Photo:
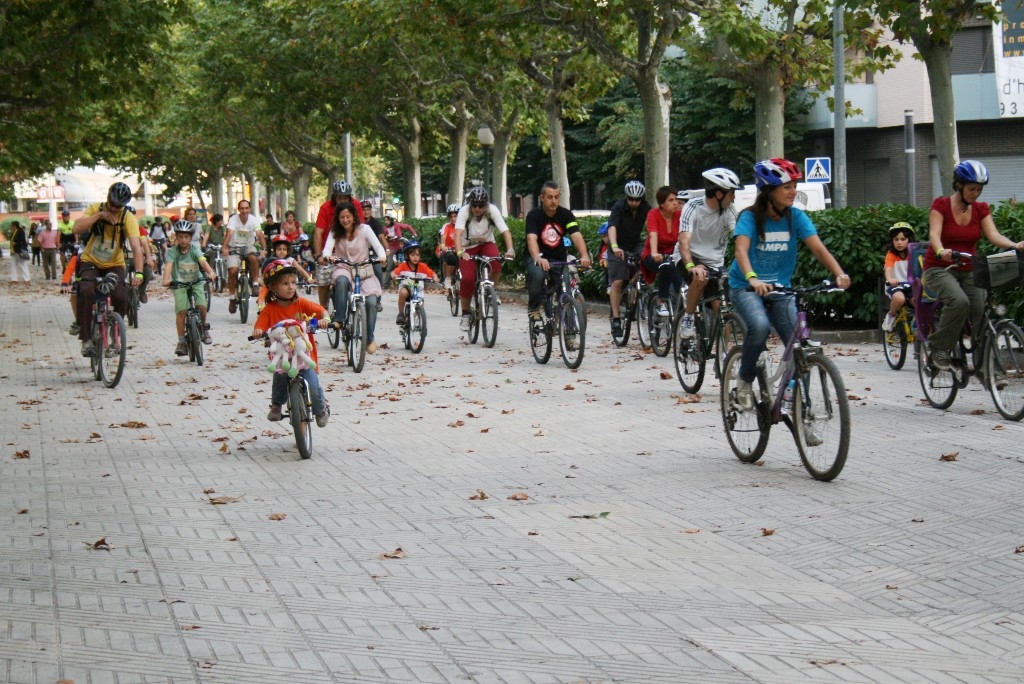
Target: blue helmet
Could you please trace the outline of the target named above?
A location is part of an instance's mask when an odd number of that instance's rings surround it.
[[[604,235],[608,233],[609,223],[607,220],[606,222],[602,223],[598,230],[598,235]]]
[[[981,162],[973,160],[965,160],[956,165],[953,175],[955,180],[965,183],[978,183],[984,185],[988,183],[989,179],[989,175],[987,169]]]

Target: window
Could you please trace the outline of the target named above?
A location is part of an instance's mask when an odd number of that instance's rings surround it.
[[[951,63],[953,75],[962,75],[994,72],[994,66],[992,29],[990,25],[966,28],[955,33],[952,42],[952,56]]]

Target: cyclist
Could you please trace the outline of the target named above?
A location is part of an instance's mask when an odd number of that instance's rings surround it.
[[[590,259],[586,244],[575,217],[571,211],[560,205],[560,188],[556,182],[547,180],[542,187],[539,206],[531,210],[525,218],[527,248],[530,256],[527,262],[528,315],[531,321],[537,321],[542,319],[540,308],[543,300],[547,272],[552,269],[564,274],[564,266],[551,266],[550,261],[566,261],[568,254],[565,238],[569,239],[580,255],[580,263],[583,268],[590,267]]]
[[[502,234],[506,249],[504,258],[511,259],[515,256],[512,235],[497,206],[490,203],[487,191],[481,187],[473,187],[468,194],[468,202],[459,209],[455,225],[455,244],[456,256],[461,258],[460,264],[461,280],[459,295],[463,312],[459,328],[464,332],[469,331],[469,317],[470,299],[476,286],[476,265],[472,259],[473,256],[498,257],[498,252],[494,232],[495,228]],[[501,262],[497,261],[492,264],[493,279],[496,285],[501,275]]]
[[[156,217],[153,222],[149,234],[150,240],[154,247],[154,251],[158,253],[160,258],[160,263],[166,262],[166,254],[167,232],[165,227],[160,217]]]
[[[753,206],[744,209],[739,215],[734,246],[735,258],[729,272],[729,284],[737,312],[746,326],[737,386],[737,400],[742,410],[752,410],[755,402],[752,383],[755,378],[758,358],[764,348],[772,326],[786,345],[794,331],[796,316],[795,298],[789,295],[774,295],[766,298],[775,284],[791,287],[791,279],[796,267],[798,238],[802,240],[818,261],[834,274],[836,285],[844,289],[850,286],[851,280],[821,240],[814,225],[804,211],[793,206],[797,194],[796,186],[803,173],[793,162],[780,158],[772,158],[754,164],[755,183],[758,189]]]
[[[303,268],[299,260],[291,256],[293,247],[292,242],[283,233],[279,233],[271,239],[271,253],[265,261],[263,265],[264,266],[271,261],[278,260],[287,262],[294,266],[299,277],[306,282],[313,282],[313,276]],[[259,291],[257,302],[257,309],[262,310],[268,294],[268,288],[264,282]]]
[[[608,270],[608,255],[610,251],[610,244],[608,235],[609,221],[604,221],[598,229],[598,234],[601,241],[597,258],[598,264],[605,272],[605,289],[606,295],[610,293],[610,284]],[[615,332],[615,327],[613,324],[613,335]],[[620,323],[620,331],[621,329],[621,321]]]
[[[163,274],[162,283],[165,288],[170,286],[172,281],[183,283],[193,283],[199,280],[200,270],[204,272],[211,281],[216,281],[216,275],[199,246],[192,240],[197,227],[192,222],[182,219],[174,224],[175,245],[169,250],[167,264]],[[175,289],[173,293],[175,302],[176,326],[178,341],[175,351],[176,356],[184,356],[188,354],[185,336],[185,328],[186,314],[189,307],[187,289]],[[196,288],[195,299],[196,305],[201,314],[203,326],[203,344],[213,344],[206,322],[207,316],[207,302],[205,288]]]
[[[66,269],[68,261],[75,253],[76,236],[73,232],[74,223],[70,218],[70,210],[64,209],[61,213],[61,217],[57,222],[57,228],[60,233],[60,250],[61,268]]]
[[[909,245],[914,239],[915,235],[913,227],[907,222],[897,222],[888,230],[889,242],[884,264],[885,293],[890,299],[890,306],[882,325],[883,331],[888,332],[892,330],[895,319],[900,310],[906,303],[911,293],[911,288],[908,283],[909,253]]]
[[[388,253],[386,248],[387,242],[383,224],[372,213],[372,201],[368,199],[361,200],[362,212],[365,219],[365,223],[371,227],[371,229],[385,248],[385,252],[382,256],[386,261]],[[384,283],[383,274],[383,267],[380,261],[375,260],[373,264],[374,275],[382,284]],[[378,313],[382,312],[382,304],[378,300]]]
[[[421,262],[421,251],[418,242],[408,242],[404,248],[405,262],[396,266],[391,276],[396,279],[401,279],[402,275],[410,273],[423,275],[432,279],[437,279],[436,273],[425,264]],[[395,323],[400,326],[405,325],[404,307],[410,296],[414,285],[412,279],[399,280],[398,315]]]
[[[383,230],[390,250],[392,254],[396,254],[401,251],[403,234],[405,232],[409,233],[413,239],[419,237],[414,228],[410,225],[405,223],[397,222],[395,214],[389,211],[384,215],[384,225]]]
[[[218,213],[212,216],[209,225],[203,231],[201,242],[202,249],[206,252],[210,249],[210,245],[215,245],[219,248],[224,245],[226,234],[226,228],[223,224],[224,220],[222,214]],[[208,260],[211,260],[214,255],[207,253]]]
[[[225,240],[222,246],[222,256],[225,260],[228,271],[228,290],[232,295],[229,304],[229,313],[233,314],[237,311],[238,299],[234,296],[241,257],[245,258],[248,266],[248,272],[253,291],[259,289],[259,260],[266,256],[265,239],[260,227],[260,220],[251,214],[251,203],[243,198],[237,204],[238,213],[231,216],[227,222]],[[255,248],[258,240],[260,249]],[[232,250],[239,253],[231,254]]]
[[[928,338],[931,363],[941,370],[950,370],[950,353],[969,314],[975,334],[980,330],[984,312],[985,290],[974,286],[970,263],[949,268],[954,251],[974,254],[982,235],[995,246],[1009,249],[1024,250],[1024,241],[1015,243],[998,231],[992,218],[988,204],[977,200],[989,179],[987,168],[979,161],[965,160],[954,167],[953,194],[934,199],[929,214],[929,244],[924,257],[924,278],[929,288],[943,305],[943,310],[934,330]]]
[[[643,234],[651,207],[645,200],[645,185],[638,180],[631,180],[624,185],[625,197],[612,206],[607,232],[609,245],[607,275],[610,286],[609,297],[611,313],[611,328],[613,336],[619,337],[622,333],[620,313],[620,304],[622,296],[622,288],[629,276],[626,254],[630,255],[638,262],[644,249]]]
[[[187,221],[193,224],[194,228],[193,241],[201,250],[203,228],[197,218],[197,212],[195,208],[187,207],[182,218]]]
[[[79,338],[82,342],[82,356],[91,356],[94,352],[91,336],[92,313],[96,282],[85,278],[95,279],[110,273],[116,274],[119,282],[111,296],[115,310],[123,316],[127,313],[127,293],[124,281],[126,274],[125,252],[124,241],[128,242],[133,256],[136,285],[144,278],[143,250],[139,242],[138,224],[135,215],[127,211],[126,207],[132,198],[132,190],[124,182],[116,182],[111,185],[105,202],[90,205],[75,223],[73,229],[75,235],[88,235],[86,246],[80,257],[79,276],[84,279],[79,282],[79,295],[77,301],[77,320],[80,325]]]
[[[351,184],[346,180],[338,180],[331,184],[331,197],[320,206],[315,224],[313,243],[314,257],[318,259],[323,253],[324,246],[335,220],[337,208],[344,203],[353,203],[353,190]],[[326,307],[331,290],[330,282],[318,284],[318,296],[321,306]],[[356,203],[354,206],[359,226],[365,222],[361,204]]]
[[[73,318],[73,322],[68,332],[71,336],[77,336],[79,332],[80,328],[77,318],[77,296],[79,284],[78,268],[79,262],[79,252],[81,248],[81,243],[75,243],[76,247],[68,261],[63,273],[60,291],[61,294],[70,294],[70,302]]]
[[[649,235],[642,252],[641,263],[648,274],[657,274],[659,304],[657,316],[669,316],[668,300],[673,289],[678,292],[681,288],[682,277],[677,269],[670,267],[672,253],[675,249],[678,239],[680,212],[676,188],[669,186],[662,186],[656,193],[657,206],[649,211],[646,224]]]
[[[719,167],[706,170],[702,173],[705,183],[705,196],[688,200],[681,214],[677,249],[678,262],[683,265],[683,278],[689,285],[685,304],[681,332],[684,337],[694,337],[694,313],[708,283],[707,267],[720,268],[724,267],[726,246],[736,226],[735,191],[743,187],[736,174],[731,170]]]
[[[439,231],[439,237],[436,249],[436,253],[442,273],[442,286],[448,287],[450,278],[454,275],[455,271],[458,267],[458,258],[455,253],[455,240],[456,220],[461,207],[457,204],[449,204],[446,210],[448,220]]]
[[[338,207],[333,226],[327,237],[320,263],[328,265],[332,257],[340,257],[354,263],[360,263],[370,259],[370,250],[379,255],[384,253],[383,247],[368,225],[357,223],[355,206],[345,202]],[[367,353],[371,354],[376,351],[377,345],[374,340],[377,315],[377,304],[382,294],[382,287],[371,269],[360,270],[362,293],[366,301]],[[354,278],[351,265],[335,263],[332,278],[334,286],[335,323],[342,324],[347,317],[350,291]]]
[[[299,296],[297,274],[294,266],[279,260],[272,260],[262,269],[263,280],[270,292],[267,305],[258,316],[252,332],[253,338],[258,338],[279,322],[290,319],[307,321],[311,316],[323,321],[327,315],[327,310],[310,300]],[[326,403],[317,372],[315,368],[306,368],[300,371],[308,386],[314,415],[318,426],[325,427],[329,421],[330,409]],[[279,421],[283,419],[282,407],[287,401],[288,373],[274,373],[271,396],[271,403],[267,418],[271,421]],[[317,365],[318,357],[314,335],[306,333],[311,348],[309,355]]]
[[[155,256],[147,227],[143,223],[139,228],[140,237],[139,240],[143,251],[144,267],[143,273],[144,277],[141,283],[138,287],[139,299],[140,303],[148,303],[148,297],[147,290],[148,284],[153,280],[153,270],[155,266]]]
[[[290,242],[294,244],[298,242],[300,238],[304,233],[302,224],[297,221],[294,211],[288,210],[285,214],[285,220],[280,226],[279,234],[285,236]]]

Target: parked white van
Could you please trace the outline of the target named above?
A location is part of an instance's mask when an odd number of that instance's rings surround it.
[[[827,183],[798,183],[795,205],[806,211],[817,211],[831,208],[832,204]],[[756,185],[747,185],[736,191],[735,205],[737,212],[753,205],[757,190]],[[691,197],[704,197],[704,189],[696,189],[687,191]]]

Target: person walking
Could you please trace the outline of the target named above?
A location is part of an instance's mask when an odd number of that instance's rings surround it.
[[[43,230],[37,233],[38,240],[42,251],[42,263],[44,270],[45,280],[58,280],[58,253],[60,238],[60,232],[54,229],[48,220]]]
[[[41,256],[42,252],[38,237],[44,226],[43,222],[38,223],[32,222],[30,228],[28,235],[31,245],[31,264],[34,266],[41,265]]]
[[[18,220],[11,223],[10,248],[11,256],[10,279],[12,285],[22,279],[26,284],[30,282],[29,261],[31,257],[29,253],[29,240],[26,232]]]

